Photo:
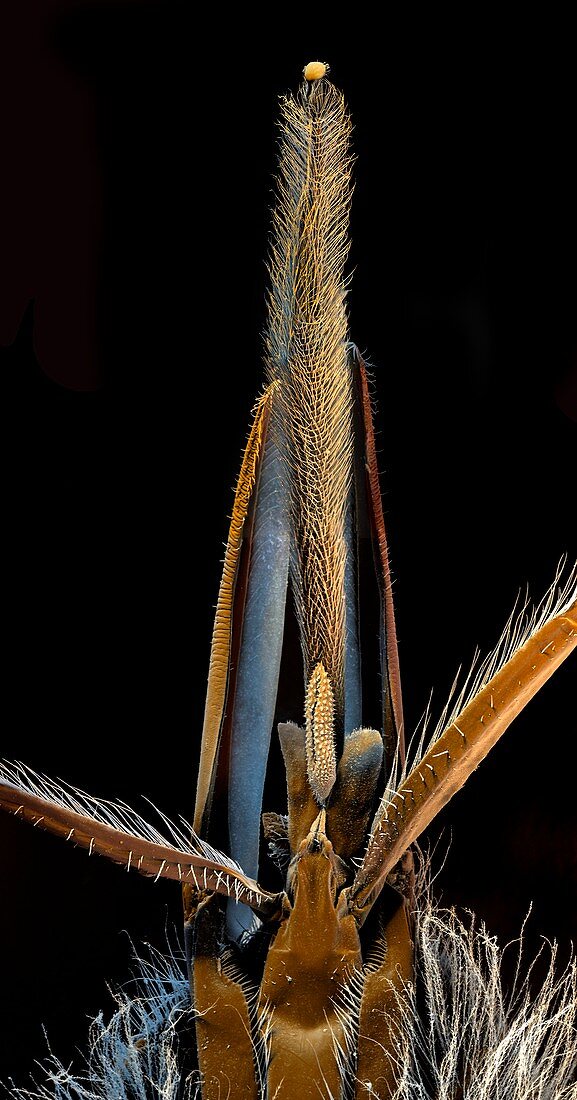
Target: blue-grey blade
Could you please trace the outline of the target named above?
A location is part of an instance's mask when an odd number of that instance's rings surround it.
[[[283,636],[288,575],[290,534],[283,466],[272,431],[266,442],[258,485],[252,536],[251,557],[239,655],[231,732],[231,748],[229,778],[229,819],[230,853],[250,877],[258,877],[259,847],[263,792],[276,702]],[[255,921],[249,907],[231,901],[228,905],[227,920],[229,934],[236,938]]]

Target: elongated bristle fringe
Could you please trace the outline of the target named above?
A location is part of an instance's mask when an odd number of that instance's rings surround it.
[[[337,1018],[342,1028],[342,1040],[333,1032],[333,1048],[342,1083],[342,1092],[343,1100],[354,1100],[355,1092],[358,1049],[359,1023],[364,982],[367,966],[360,970],[352,970],[347,982],[333,999],[333,1004]]]
[[[556,973],[556,946],[542,948],[551,952],[548,970],[539,991],[532,997],[529,987],[531,966],[519,986],[510,993],[502,986],[502,952],[483,924],[461,921],[452,910],[437,909],[429,904],[420,912],[416,926],[416,983],[405,990],[394,1057],[399,1071],[399,1084],[393,1100],[458,1096],[473,1100],[574,1100],[577,1096],[577,971],[574,958],[559,977]]]
[[[192,1040],[195,1013],[191,1006],[189,987],[185,972],[184,958],[169,951],[165,956],[149,946],[148,957],[135,959],[135,979],[113,994],[117,1009],[107,1024],[101,1014],[92,1021],[88,1035],[89,1051],[79,1072],[66,1066],[51,1051],[32,1084],[18,1087],[12,1081],[6,1092],[16,1100],[201,1100],[200,1080],[198,1072],[182,1070],[183,1058]]]
[[[170,847],[184,854],[193,852],[203,858],[229,867],[231,871],[242,872],[240,866],[229,856],[218,851],[194,833],[190,824],[182,817],[179,824],[172,822],[153,804],[149,803],[161,820],[165,828],[164,833],[151,824],[135,810],[123,802],[114,802],[97,798],[67,783],[56,781],[37,772],[23,763],[3,760],[0,764],[0,782],[12,787],[24,793],[35,795],[89,819],[93,819],[120,831],[151,843]]]
[[[345,520],[352,473],[352,380],[347,348],[346,283],[344,269],[349,247],[348,228],[351,189],[350,122],[341,93],[324,79],[281,101],[280,162],[270,259],[269,318],[266,341],[268,378],[281,381],[274,418],[290,487],[293,545],[291,570],[304,656],[306,682],[316,662],[322,661],[334,687],[338,712],[343,705],[345,598]]]
[[[418,764],[434,745],[444,730],[457,720],[459,715],[490,681],[538,630],[557,616],[564,614],[577,601],[577,563],[567,572],[565,558],[558,566],[554,580],[540,601],[533,605],[527,595],[522,604],[517,600],[495,647],[483,658],[477,653],[468,672],[462,678],[459,672],[455,679],[448,699],[437,722],[433,727],[428,707],[418,729],[411,739],[404,768],[397,759],[388,783],[388,797],[392,794],[410,771]]]

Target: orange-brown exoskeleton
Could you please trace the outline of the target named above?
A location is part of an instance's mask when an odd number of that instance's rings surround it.
[[[201,1097],[289,1098],[392,1097],[398,1082],[399,1027],[414,968],[411,845],[472,772],[522,708],[577,645],[576,577],[527,629],[483,664],[442,725],[412,756],[406,753],[390,573],[365,364],[350,339],[345,304],[351,186],[350,123],[342,96],[327,80],[325,63],[308,64],[301,92],[282,101],[280,164],[271,251],[265,389],[257,404],[237,486],[214,625],[193,832],[164,837],[129,812],[61,792],[8,766],[3,769],[0,801],[4,808],[144,874],[181,881]],[[380,618],[381,724],[378,730],[363,727],[358,571],[360,539],[370,540]],[[289,597],[298,626],[303,667],[298,714],[278,714],[277,700]],[[262,812],[271,741],[278,735],[286,779],[286,805],[279,812]]]

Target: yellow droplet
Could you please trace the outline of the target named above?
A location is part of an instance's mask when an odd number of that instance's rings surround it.
[[[311,61],[303,68],[303,76],[307,81],[311,82],[319,80],[325,76],[329,72],[329,67],[327,63],[319,61]]]

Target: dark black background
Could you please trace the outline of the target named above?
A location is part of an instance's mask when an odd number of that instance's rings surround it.
[[[51,3],[5,5],[2,39],[3,169],[0,339],[3,565],[2,752],[109,798],[150,797],[170,814],[191,813],[212,618],[232,487],[255,393],[259,388],[276,95],[298,84],[301,66],[314,56],[328,59],[353,111],[358,162],[353,220],[351,335],[375,365],[380,456],[394,570],[401,658],[409,726],[416,724],[435,684],[433,711],[440,710],[457,666],[494,642],[520,588],[543,593],[563,552],[576,557],[577,376],[574,76],[567,25],[523,22],[510,27],[472,10],[466,23],[386,14],[382,31],[356,6],[345,26],[299,8],[272,15],[209,9],[203,34],[185,3]],[[127,976],[131,937],[162,944],[164,925],[181,921],[177,888],[147,882],[7,819],[0,821],[2,983],[1,1074],[22,1077],[45,1047],[41,1024],[64,1062],[83,1041],[87,1017],[110,1004],[104,981]],[[473,907],[503,940],[516,934],[532,899],[529,939],[558,935],[565,948],[575,933],[577,909],[575,661],[570,661],[538,696],[431,831],[453,845],[437,884],[446,902]]]

